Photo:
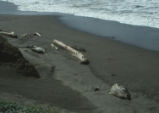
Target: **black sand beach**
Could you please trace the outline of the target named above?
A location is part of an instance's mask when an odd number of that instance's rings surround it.
[[[66,16],[61,16],[60,19],[62,22],[63,23],[70,27],[74,29],[77,29],[81,31],[86,32],[100,36],[104,37],[102,38],[107,38],[125,43],[131,45],[146,49],[155,51],[159,51],[159,44],[158,46],[159,38],[159,30],[158,28],[154,28],[146,26],[141,26],[125,24],[115,21],[103,20],[95,18],[78,16],[68,15]]]
[[[24,57],[26,59],[34,65],[40,76],[40,78],[29,77],[23,76],[23,74],[17,72],[14,67],[2,62],[0,68],[0,99],[13,100],[24,102],[33,102],[43,104],[48,104],[60,108],[59,113],[68,113],[72,112],[79,113],[159,113],[159,76],[159,52],[152,51],[132,46],[106,38],[73,29],[64,25],[54,16],[26,16],[0,15],[0,29],[7,31],[13,31],[19,35],[26,33],[31,33],[38,32],[42,34],[42,38],[19,39],[14,39],[7,37],[3,37],[8,40],[10,44],[20,49],[20,51]],[[66,52],[62,51],[57,51],[53,48],[50,45],[54,38],[71,45],[85,48],[87,52],[85,53],[90,61],[90,65],[83,65],[79,63],[79,61]],[[123,100],[108,94],[110,88],[113,83],[118,83],[124,85],[129,89],[132,96],[132,100]],[[29,45],[37,45],[46,49],[46,54],[38,54],[22,47],[24,47]],[[93,89],[99,87],[100,90],[96,92]]]

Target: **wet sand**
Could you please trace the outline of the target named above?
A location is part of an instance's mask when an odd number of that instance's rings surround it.
[[[0,65],[0,94],[7,93],[14,95],[21,95],[26,98],[32,99],[40,103],[45,103],[65,109],[72,112],[79,113],[142,113],[140,112],[149,113],[159,112],[159,82],[158,84],[159,76],[159,52],[150,51],[125,44],[105,38],[76,30],[65,26],[54,16],[18,16],[0,15],[0,29],[8,31],[15,31],[19,35],[26,33],[38,32],[42,34],[42,38],[18,39],[13,39],[7,38],[12,45],[19,48],[24,57],[28,60],[35,66],[41,77],[38,79],[24,76],[16,72],[15,69],[4,64]],[[61,50],[57,51],[49,46],[53,39],[57,39],[71,45],[81,47],[86,49],[86,54],[90,62],[90,65],[82,65],[68,53]],[[116,83],[116,82],[125,86],[129,89],[132,95],[132,100],[130,101],[120,99],[108,94],[108,91],[112,84]],[[45,55],[38,54],[28,49],[22,48],[29,45],[37,45],[45,48],[47,51]],[[96,92],[94,90],[97,86],[101,89]],[[52,71],[52,67],[56,68]]]
[[[63,23],[70,27],[86,32],[100,36],[107,37],[107,38],[122,42],[127,44],[143,48],[150,50],[157,51],[159,51],[159,44],[158,46],[159,38],[159,29],[157,28],[148,27],[142,26],[133,25],[125,24],[115,21],[108,21],[94,18],[78,16],[68,15],[60,17],[60,19],[62,22]]]

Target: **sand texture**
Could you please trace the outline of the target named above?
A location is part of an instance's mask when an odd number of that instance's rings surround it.
[[[5,57],[1,57],[5,53],[0,52],[0,97],[3,98],[2,94],[6,93],[11,95],[4,98],[9,100],[11,96],[20,95],[25,98],[34,100],[38,103],[45,103],[60,108],[63,113],[159,113],[159,67],[159,52],[151,51],[135,47],[105,38],[79,31],[69,28],[62,24],[60,22],[55,16],[22,16],[0,15],[0,29],[7,31],[13,31],[19,35],[17,39],[4,36],[0,36],[0,41],[4,40],[10,45],[15,47],[18,52],[18,55],[13,54],[5,54]],[[89,60],[91,64],[85,65],[81,64],[77,59],[67,52],[61,49],[57,50],[51,47],[50,44],[55,39],[59,40],[73,47],[80,48],[85,48],[83,52]],[[25,76],[16,70],[17,62],[7,61],[2,60],[2,58],[6,59],[7,56],[9,60],[16,59],[19,54],[20,56],[32,65],[38,74],[38,78],[30,76]],[[131,95],[131,100],[124,100],[108,94],[111,87],[114,83],[118,83],[128,88]],[[45,48],[46,52],[42,54],[37,53],[28,48],[34,45]],[[22,38],[22,34],[28,33],[31,34],[38,31],[43,37],[39,37],[31,35]],[[0,42],[2,45],[5,42]]]

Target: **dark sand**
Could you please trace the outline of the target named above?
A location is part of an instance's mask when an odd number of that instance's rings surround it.
[[[159,52],[150,51],[121,43],[112,40],[106,39],[93,35],[66,27],[57,20],[56,17],[50,16],[16,16],[0,15],[0,29],[8,31],[14,31],[18,34],[38,32],[42,34],[42,38],[20,39],[8,39],[10,43],[17,47],[23,47],[34,44],[46,48],[47,52],[44,56],[33,52],[28,49],[20,48],[23,55],[26,59],[33,63],[40,74],[41,78],[39,79],[24,76],[16,72],[15,69],[5,65],[4,64],[0,65],[0,91],[1,95],[6,93],[12,95],[20,95],[25,98],[31,99],[39,103],[43,103],[50,104],[57,107],[68,110],[68,111],[60,111],[65,112],[71,111],[77,113],[159,113],[159,68]],[[57,51],[49,46],[53,39],[57,39],[71,45],[76,45],[87,50],[86,54],[90,61],[90,65],[81,65],[76,59],[72,57],[64,51]],[[108,94],[110,86],[116,82],[126,86],[130,91],[132,95],[132,100],[130,101],[120,99]],[[92,89],[100,87],[100,91],[96,92]],[[55,71],[51,71],[53,66],[55,66]]]
[[[67,15],[65,16],[61,16],[60,19],[65,24],[68,26],[73,28],[76,29],[93,34],[109,38],[110,39],[111,39],[123,42],[128,44],[131,45],[155,51],[159,51],[159,43],[158,45],[159,39],[159,28],[154,28],[142,26],[130,25],[126,24],[122,24],[118,22],[114,21],[107,21],[99,19],[93,18],[84,17],[80,16]]]

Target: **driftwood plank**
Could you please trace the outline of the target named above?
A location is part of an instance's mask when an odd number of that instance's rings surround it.
[[[13,38],[17,38],[17,35],[13,32],[8,32],[0,31],[0,34],[12,37]]]
[[[90,63],[89,62],[87,58],[80,52],[77,50],[73,48],[68,45],[66,45],[66,44],[62,42],[57,40],[53,40],[53,45],[58,46],[63,48],[67,51],[69,52],[75,57],[79,59],[81,63],[86,64]]]

